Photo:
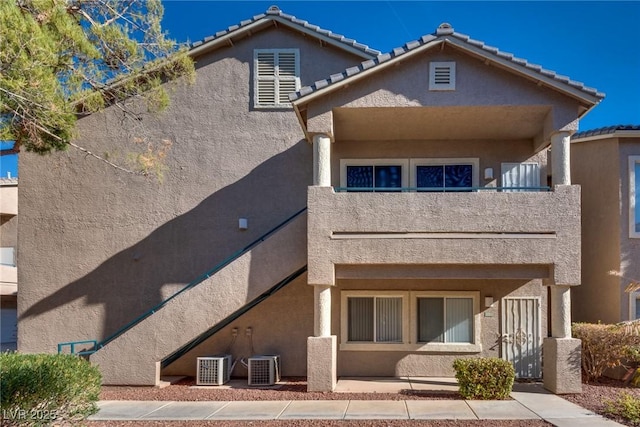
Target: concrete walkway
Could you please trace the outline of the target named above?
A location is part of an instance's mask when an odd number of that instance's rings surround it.
[[[495,419],[512,420],[519,419],[544,420],[556,426],[607,427],[620,425],[546,391],[538,384],[516,384],[511,395],[514,400],[500,401],[431,400],[343,400],[307,401],[303,400],[275,401],[208,401],[204,402],[182,401],[99,401],[100,411],[88,419],[92,420],[271,420],[316,419],[372,420],[397,419],[432,420],[442,419],[471,420]],[[457,390],[455,379],[409,378],[371,379],[340,379],[336,392],[379,392],[391,393],[409,389],[416,390]]]

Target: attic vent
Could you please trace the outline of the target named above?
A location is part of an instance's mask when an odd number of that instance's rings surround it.
[[[455,90],[455,62],[430,62],[429,86],[429,90],[434,91],[450,91]]]

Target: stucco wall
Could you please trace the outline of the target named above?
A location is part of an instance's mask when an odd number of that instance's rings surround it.
[[[633,280],[640,277],[640,239],[629,238],[629,156],[640,156],[640,138],[612,136],[573,143],[571,147],[572,163],[572,182],[582,185],[583,216],[582,220],[583,286],[572,290],[573,320],[580,321],[613,323],[629,319],[629,294],[624,292],[625,287]],[[621,277],[610,272],[620,272]]]
[[[572,182],[581,186],[582,190],[582,286],[572,289],[572,320],[577,321],[614,323],[621,320],[620,285],[620,279],[608,273],[620,269],[620,227],[624,224],[621,219],[621,194],[620,165],[617,140],[603,139],[571,144]]]
[[[619,138],[620,153],[619,166],[621,173],[621,202],[620,206],[621,210],[620,221],[620,265],[619,269],[623,277],[620,284],[622,291],[633,280],[637,281],[640,280],[640,238],[631,238],[629,235],[630,195],[629,156],[640,156],[640,138]],[[629,294],[621,292],[621,320],[629,320]],[[640,201],[636,198],[636,209],[640,209]]]
[[[42,157],[27,153],[20,156],[21,185],[20,210],[20,263],[26,267],[20,270],[21,290],[18,303],[21,322],[19,344],[21,352],[54,352],[58,342],[89,339],[101,340],[306,205],[306,189],[312,178],[311,149],[303,136],[293,110],[254,110],[252,97],[253,49],[300,47],[302,81],[305,85],[358,61],[332,47],[321,47],[317,41],[280,27],[262,31],[234,45],[197,59],[197,78],[194,86],[178,86],[171,94],[171,106],[159,116],[142,113],[134,128],[126,126],[117,107],[79,120],[77,144],[116,161],[126,161],[134,136],[147,136],[154,144],[166,139],[172,144],[167,157],[163,181],[124,173],[74,150]],[[248,218],[248,231],[238,230],[238,218]]]
[[[481,344],[483,350],[479,353],[441,353],[394,351],[338,351],[338,375],[345,376],[373,375],[378,376],[454,376],[452,365],[454,359],[466,357],[501,357],[501,345],[500,338],[502,310],[500,300],[505,297],[540,297],[541,301],[540,321],[542,338],[547,335],[546,299],[547,292],[539,280],[463,280],[435,280],[419,279],[409,280],[371,279],[369,280],[338,280],[337,286],[332,293],[333,306],[332,315],[332,333],[338,336],[338,342],[341,342],[340,331],[340,323],[346,320],[340,318],[340,295],[342,291],[353,290],[407,290],[418,291],[423,290],[446,291],[480,291]],[[493,296],[495,303],[491,308],[485,308],[483,302],[485,296]]]
[[[163,370],[162,375],[183,375],[196,376],[197,357],[203,357],[218,354],[231,354],[234,359],[243,359],[258,354],[281,354],[282,376],[306,376],[306,353],[307,337],[313,335],[313,288],[307,285],[306,273],[245,314]],[[246,368],[239,361],[232,372],[233,376],[245,377],[248,373]],[[233,327],[238,329],[238,334],[234,341],[232,334]],[[248,327],[252,328],[251,337],[245,333]]]
[[[0,178],[0,215],[17,215],[18,209],[18,188],[15,180],[6,180]],[[13,181],[13,184],[6,183],[6,181]]]
[[[459,265],[546,265],[550,267],[546,278],[557,284],[580,285],[580,189],[576,186],[559,186],[552,192],[501,193],[489,192],[453,193],[334,193],[330,187],[309,187],[309,230],[309,283],[334,285],[334,264],[390,264]],[[402,233],[426,233],[425,235],[403,236]],[[348,235],[356,232],[363,235]]]
[[[18,226],[18,216],[5,216],[3,215],[0,219],[0,247],[17,247],[17,243],[18,237],[17,238]]]

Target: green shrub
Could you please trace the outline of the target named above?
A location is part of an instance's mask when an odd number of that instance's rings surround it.
[[[574,337],[582,340],[582,369],[590,381],[600,378],[606,369],[622,365],[628,361],[638,360],[639,356],[640,336],[640,321],[615,324],[600,324],[578,323],[573,324],[572,329]]]
[[[456,378],[458,381],[460,394],[466,399],[478,399],[482,400],[495,399],[501,400],[509,397],[515,378],[515,371],[511,363],[499,358],[474,358],[470,359],[458,359],[454,361],[453,366],[456,372]]]
[[[69,355],[0,353],[0,406],[3,418],[3,425],[27,425],[32,426],[56,424],[66,421],[78,421],[96,412],[101,382],[101,376],[98,369],[85,360],[76,356]]]
[[[605,412],[612,415],[619,416],[632,423],[632,425],[640,425],[640,399],[630,394],[630,393],[623,392],[614,400],[605,401]]]

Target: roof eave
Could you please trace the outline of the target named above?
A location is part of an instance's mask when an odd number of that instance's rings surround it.
[[[447,37],[446,41],[460,49],[481,57],[502,67],[510,70],[540,84],[546,85],[556,90],[572,97],[584,103],[589,107],[597,105],[605,96],[601,96],[593,95],[584,91],[561,82],[551,77],[548,77],[535,71],[514,63],[511,61],[492,54],[478,47],[469,44],[454,37]]]
[[[619,138],[640,138],[640,130],[616,130],[609,133],[603,133],[599,134],[580,137],[571,139],[571,143],[579,143],[606,139]]]
[[[218,48],[222,46],[227,46],[233,39],[251,32],[261,30],[272,23],[277,23],[315,38],[325,43],[340,49],[364,59],[370,59],[376,57],[379,52],[373,49],[367,48],[371,52],[369,53],[352,46],[332,37],[326,36],[302,25],[296,23],[277,15],[267,15],[249,24],[240,27],[221,36],[197,46],[189,51],[189,55],[194,57]]]

